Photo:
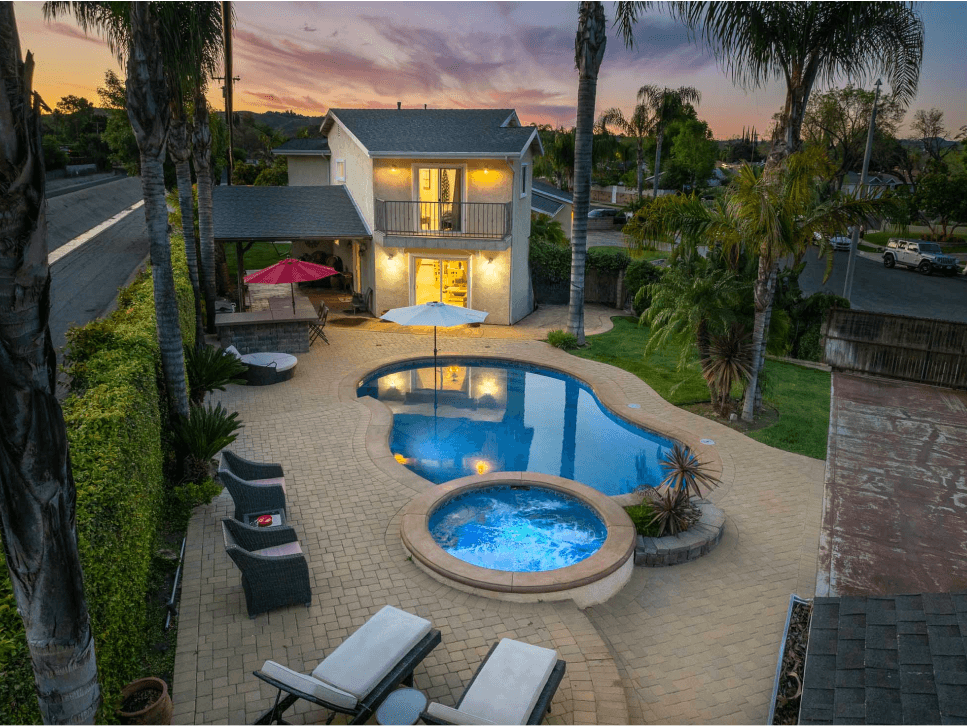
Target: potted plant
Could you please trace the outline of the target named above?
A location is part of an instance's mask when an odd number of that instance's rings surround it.
[[[171,724],[173,708],[167,685],[164,680],[154,677],[146,677],[131,682],[122,689],[121,698],[121,705],[118,712],[122,724]]]

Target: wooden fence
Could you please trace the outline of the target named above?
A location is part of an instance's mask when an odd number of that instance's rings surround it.
[[[845,309],[831,309],[823,328],[825,343],[825,362],[837,370],[857,372],[953,388],[967,388],[967,324],[954,322]]]

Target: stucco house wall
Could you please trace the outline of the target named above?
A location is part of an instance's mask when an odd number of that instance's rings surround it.
[[[374,226],[373,160],[339,124],[335,124],[327,136],[331,153],[330,162],[330,174],[331,184],[345,184],[357,205],[361,215],[371,230]],[[360,249],[359,260],[359,278],[354,284],[356,290],[364,293],[370,288],[374,289],[373,309],[376,310],[378,285],[376,283],[374,243],[356,243]],[[344,160],[346,164],[345,182],[336,178],[337,160]]]
[[[533,297],[529,267],[529,243],[533,170],[533,154],[529,147],[522,157],[514,162],[515,172],[513,195],[513,208],[512,245],[510,250],[509,291],[509,324],[515,323],[533,310]],[[527,181],[525,194],[521,196],[521,169],[526,166]]]
[[[551,219],[560,223],[566,239],[571,240],[573,206],[570,204],[564,204],[561,210],[558,211]]]
[[[330,166],[328,157],[320,155],[298,155],[288,154],[287,158],[289,186],[325,186],[330,184]]]

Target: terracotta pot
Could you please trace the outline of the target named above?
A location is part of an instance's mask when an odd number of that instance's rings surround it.
[[[134,681],[124,687],[121,694],[121,700],[122,704],[131,696],[143,690],[152,690],[160,693],[159,697],[153,702],[139,711],[127,712],[119,708],[118,713],[122,724],[158,724],[167,725],[171,723],[173,708],[167,685],[164,680],[152,676]]]

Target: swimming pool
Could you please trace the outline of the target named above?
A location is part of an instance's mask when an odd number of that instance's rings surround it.
[[[502,485],[474,489],[450,498],[430,515],[428,526],[433,539],[444,551],[465,562],[488,569],[513,572],[542,572],[563,568],[585,560],[600,549],[608,535],[603,521],[589,506],[575,497],[556,490],[522,485]]]
[[[387,405],[394,415],[390,448],[397,461],[429,481],[439,484],[466,476],[499,471],[525,471],[558,476],[585,484],[607,495],[627,494],[642,485],[655,486],[663,479],[658,459],[674,445],[671,440],[622,420],[602,406],[586,384],[563,373],[515,362],[448,357],[439,359],[437,366],[411,362],[380,369],[359,383],[357,396],[371,396]]]

